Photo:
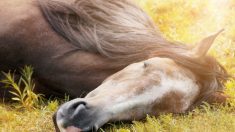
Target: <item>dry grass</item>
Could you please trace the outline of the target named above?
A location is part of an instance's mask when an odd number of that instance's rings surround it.
[[[51,118],[53,111],[46,109],[37,109],[30,111],[29,110],[25,111],[18,111],[20,110],[10,108],[9,106],[1,105],[0,108],[0,131],[3,132],[45,132],[53,132],[54,130]]]

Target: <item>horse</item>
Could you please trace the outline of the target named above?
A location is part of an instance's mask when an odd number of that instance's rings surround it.
[[[224,68],[219,63],[216,59],[207,55],[207,52],[220,32],[204,38],[193,48],[177,42],[170,42],[162,36],[159,30],[148,15],[140,8],[128,0],[69,0],[65,1],[59,0],[9,0],[0,2],[0,71],[6,71],[13,70],[26,65],[31,65],[34,69],[34,77],[38,84],[35,90],[46,95],[62,96],[66,93],[75,99],[63,104],[54,115],[54,120],[57,131],[85,131],[96,130],[104,124],[110,121],[139,119],[143,118],[146,114],[155,115],[166,112],[177,113],[183,113],[200,104],[204,101],[212,102],[223,101],[226,97],[216,91],[222,91],[224,86],[223,82],[227,80],[229,76]],[[84,94],[88,95],[84,98],[76,98]],[[2,96],[5,91],[0,91]]]

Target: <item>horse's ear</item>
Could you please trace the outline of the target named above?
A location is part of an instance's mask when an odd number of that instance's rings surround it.
[[[197,42],[196,46],[192,51],[193,55],[197,58],[201,58],[205,56],[212,45],[214,41],[220,33],[224,31],[224,29],[223,29],[218,32],[203,39],[198,43]]]

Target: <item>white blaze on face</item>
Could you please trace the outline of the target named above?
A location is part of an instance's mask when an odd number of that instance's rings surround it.
[[[177,92],[181,94],[180,102],[182,103],[182,107],[180,108],[180,112],[186,111],[192,103],[199,92],[199,88],[195,80],[195,76],[188,70],[178,66],[170,59],[158,58],[155,58],[144,61],[148,65],[145,69],[144,62],[137,63],[131,65],[114,75],[107,79],[100,87],[96,89],[97,95],[101,95],[104,94],[103,98],[106,100],[108,105],[104,107],[104,111],[110,112],[112,116],[112,120],[120,120],[137,119],[142,118],[148,114],[155,113],[152,108],[153,106],[162,101],[168,101],[166,100],[162,100],[168,93],[173,92]],[[151,81],[155,79],[159,81]]]

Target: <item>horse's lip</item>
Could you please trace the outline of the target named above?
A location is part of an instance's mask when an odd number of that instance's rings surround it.
[[[66,128],[66,132],[82,132],[82,129],[72,126],[70,126]]]

